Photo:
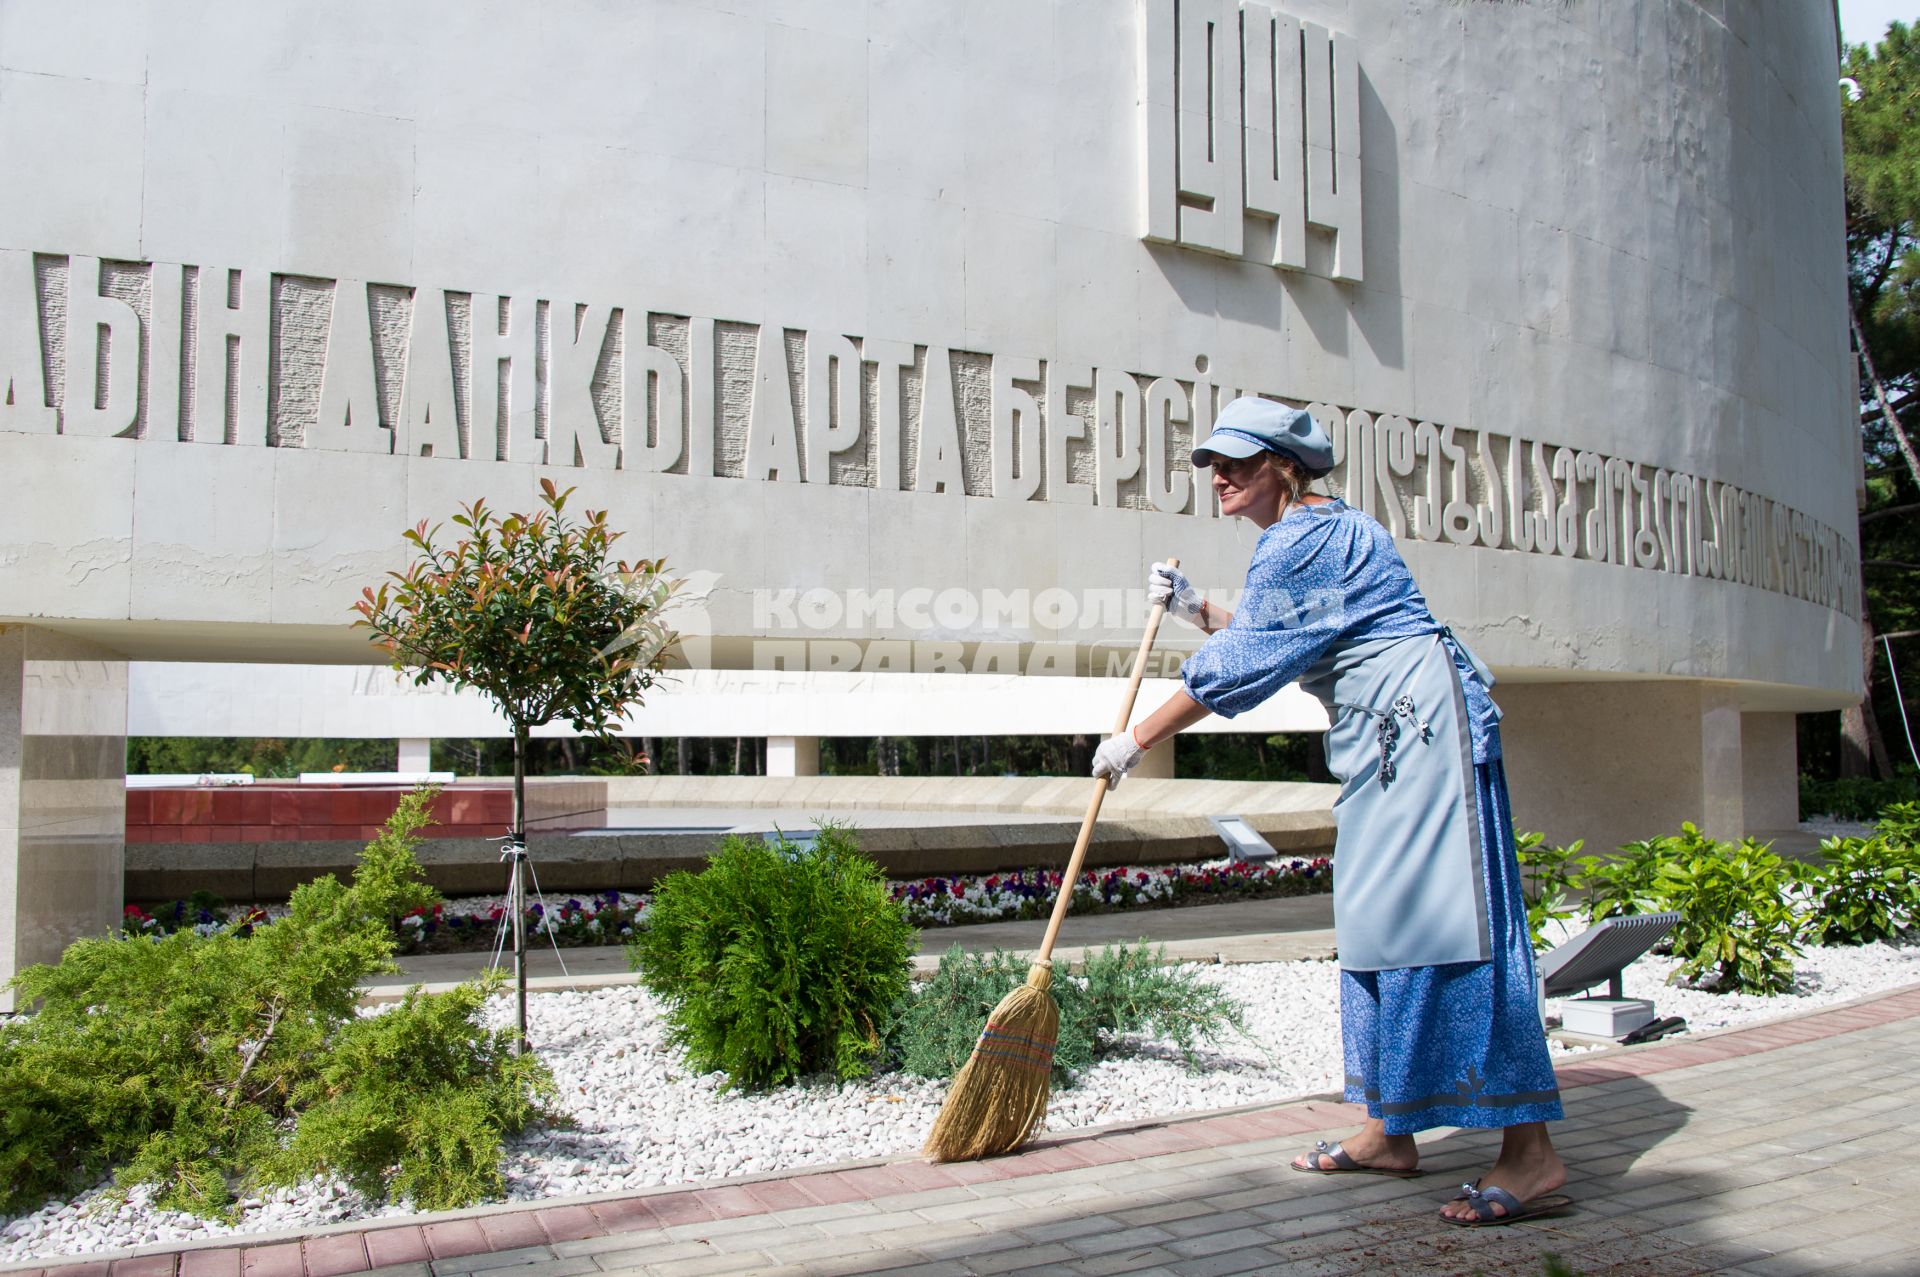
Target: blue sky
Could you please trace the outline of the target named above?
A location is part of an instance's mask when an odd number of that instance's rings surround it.
[[[1839,0],[1840,21],[1844,39],[1849,44],[1877,44],[1884,34],[1888,21],[1898,20],[1911,25],[1920,20],[1920,0]]]

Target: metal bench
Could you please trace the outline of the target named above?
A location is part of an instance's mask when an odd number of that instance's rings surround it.
[[[1682,918],[1677,912],[1609,917],[1537,959],[1539,1011],[1544,1024],[1546,998],[1579,994],[1604,981],[1608,986],[1607,997],[1582,999],[1566,1005],[1564,1029],[1617,1039],[1655,1020],[1652,1002],[1624,998],[1623,970],[1658,943]]]
[[[1278,853],[1244,818],[1237,815],[1207,817],[1228,849],[1229,858],[1236,862],[1262,862],[1275,859]]]
[[[1623,970],[1661,940],[1682,918],[1678,912],[1609,917],[1542,956],[1537,962],[1543,997],[1565,997],[1588,989],[1604,980],[1608,982],[1610,999],[1623,999]]]

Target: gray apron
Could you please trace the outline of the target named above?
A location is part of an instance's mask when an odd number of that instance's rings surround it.
[[[1328,766],[1343,786],[1334,808],[1337,828],[1334,907],[1339,961],[1343,969],[1364,971],[1484,961],[1491,959],[1477,798],[1465,697],[1449,647],[1452,635],[1445,632],[1334,645],[1304,674],[1299,685],[1322,702],[1330,718],[1326,746]],[[1462,656],[1475,671],[1485,668],[1461,645]]]

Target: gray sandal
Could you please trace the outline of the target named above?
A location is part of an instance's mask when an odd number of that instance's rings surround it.
[[[1297,1160],[1290,1162],[1291,1168],[1300,1172],[1326,1175],[1337,1174],[1364,1174],[1406,1179],[1420,1177],[1423,1173],[1418,1168],[1406,1170],[1373,1167],[1360,1164],[1338,1143],[1330,1144],[1321,1139],[1304,1157],[1309,1164],[1303,1165]],[[1333,1168],[1323,1168],[1318,1163],[1323,1155],[1334,1163]]]
[[[1562,1211],[1572,1206],[1572,1198],[1559,1194],[1542,1195],[1523,1203],[1508,1191],[1497,1186],[1482,1188],[1473,1184],[1463,1184],[1461,1194],[1453,1200],[1466,1200],[1473,1213],[1473,1218],[1459,1218],[1442,1214],[1442,1219],[1451,1224],[1466,1227],[1490,1227],[1507,1225],[1526,1219]],[[1493,1209],[1497,1204],[1506,1214],[1495,1214]]]

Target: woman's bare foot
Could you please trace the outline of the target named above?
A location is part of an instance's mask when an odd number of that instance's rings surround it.
[[[1370,1120],[1360,1132],[1340,1142],[1340,1147],[1361,1166],[1378,1170],[1411,1171],[1417,1168],[1420,1153],[1412,1136],[1386,1134],[1382,1120]],[[1310,1152],[1294,1159],[1293,1166],[1302,1170],[1334,1171],[1340,1169],[1327,1154]]]
[[[1544,1122],[1506,1128],[1501,1153],[1493,1168],[1479,1179],[1481,1190],[1494,1187],[1502,1188],[1523,1203],[1557,1191],[1567,1179],[1565,1165],[1551,1146]],[[1455,1200],[1444,1205],[1441,1212],[1446,1218],[1468,1220],[1477,1217],[1472,1204],[1465,1200]],[[1497,1218],[1507,1213],[1497,1202],[1485,1206]]]

